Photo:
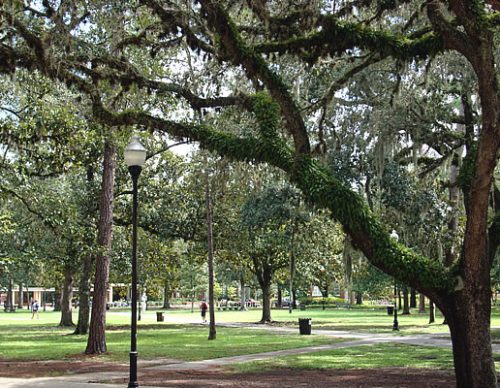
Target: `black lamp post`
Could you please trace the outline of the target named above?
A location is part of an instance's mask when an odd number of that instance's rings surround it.
[[[394,281],[394,310],[393,308],[394,313],[394,317],[392,330],[395,331],[399,331],[398,319],[397,314],[397,291],[396,278]],[[399,239],[399,235],[396,232],[395,230],[392,230],[390,237],[396,241],[397,243]]]
[[[140,142],[138,136],[133,136],[124,151],[124,158],[132,178],[133,186],[132,230],[132,296],[131,331],[130,369],[130,374],[128,388],[133,388],[139,386],[137,379],[137,181],[146,157],[146,150]]]

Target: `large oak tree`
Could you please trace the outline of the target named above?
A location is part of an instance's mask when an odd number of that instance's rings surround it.
[[[377,267],[430,297],[442,310],[450,327],[458,387],[495,387],[497,383],[490,341],[490,271],[500,238],[500,215],[488,218],[489,195],[494,185],[493,176],[498,160],[500,141],[500,95],[495,41],[500,21],[498,1],[462,0],[390,1],[243,1],[225,2],[212,0],[159,2],[155,0],[123,1],[83,1],[63,2],[45,0],[41,2],[6,1],[0,9],[0,71],[14,74],[19,67],[35,71],[81,92],[97,120],[108,126],[132,125],[178,138],[198,141],[203,147],[235,159],[269,163],[283,170],[314,205],[329,209],[333,218],[339,221],[355,246]],[[470,66],[475,75],[480,108],[479,123],[470,143],[472,147],[462,168],[462,189],[466,195],[466,226],[460,257],[449,264],[421,255],[390,239],[387,226],[378,219],[360,196],[344,185],[321,164],[314,151],[321,151],[323,134],[321,127],[312,125],[320,107],[332,103],[333,95],[352,77],[375,62],[395,60],[422,69],[433,64],[426,59],[449,52],[458,55],[464,66]],[[298,98],[300,83],[292,77],[293,70],[312,75],[317,68],[339,71],[339,62],[345,68],[316,103],[306,107]],[[202,108],[227,108],[213,114],[234,115],[233,125],[199,125],[189,107],[195,112]],[[195,62],[205,94],[196,96],[188,87],[184,64]],[[117,43],[113,17],[123,14],[123,25]],[[133,104],[117,104],[116,100],[137,102]]]

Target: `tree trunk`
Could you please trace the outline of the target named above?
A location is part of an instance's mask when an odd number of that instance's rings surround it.
[[[409,300],[408,286],[404,286],[403,289],[403,310],[402,315],[410,315]]]
[[[14,294],[13,292],[14,282],[12,278],[10,278],[9,281],[7,297],[8,307],[7,311],[12,312],[14,312]]]
[[[62,290],[61,307],[61,317],[59,325],[63,327],[74,326],[72,319],[72,310],[73,288],[73,271],[70,265],[65,265],[64,270],[64,281]]]
[[[431,324],[435,322],[435,311],[434,302],[431,300],[429,300],[429,324]]]
[[[262,317],[260,321],[260,323],[265,323],[272,322],[271,315],[271,282],[270,282],[266,285],[262,285],[261,283],[262,295],[263,302],[262,309]]]
[[[322,291],[322,310],[324,310],[326,309],[325,304],[326,303],[325,299],[328,298],[328,286],[324,286],[324,287]],[[347,294],[347,295],[349,299],[349,291]]]
[[[291,243],[290,248],[290,270],[289,293],[289,304],[288,306],[289,314],[291,314],[294,307],[292,303],[292,296],[294,287],[293,286],[296,265],[295,248],[295,232],[296,228],[295,221],[292,227]]]
[[[22,282],[20,283],[19,284],[19,296],[18,305],[18,309],[22,309],[23,307],[24,293],[23,286]]]
[[[110,140],[106,140],[104,148],[103,173],[99,213],[98,236],[97,245],[99,249],[96,259],[96,267],[93,297],[89,335],[85,354],[99,354],[107,351],[105,332],[106,319],[105,321],[107,289],[109,276],[110,254],[112,235],[113,201],[114,189],[115,157],[115,148]]]
[[[78,321],[75,329],[74,334],[78,334],[82,335],[87,334],[89,326],[90,308],[90,280],[94,261],[90,253],[83,257],[82,262],[82,268],[80,276],[78,293],[79,297]]]
[[[213,212],[209,177],[207,168],[206,179],[206,188],[205,186],[207,221],[207,229],[208,273],[208,291],[209,313],[210,317],[209,328],[209,333],[208,340],[216,340],[215,312],[214,283],[214,260],[213,256],[214,252],[213,237],[213,217],[212,210]]]
[[[85,239],[85,244],[88,252],[82,256],[81,269],[78,288],[79,301],[78,308],[78,321],[75,329],[74,334],[79,335],[83,335],[88,334],[90,313],[90,292],[92,269],[95,262],[94,254],[91,249],[95,242],[95,237],[93,231],[95,227],[95,222],[88,221]],[[83,208],[89,220],[94,220],[97,208],[94,204],[97,200],[93,190],[94,170],[92,166],[87,167],[86,188],[86,195],[87,203]]]
[[[419,296],[419,308],[418,313],[420,314],[424,314],[426,312],[425,307],[425,298],[424,294],[420,293]]]
[[[169,309],[171,308],[170,301],[170,284],[169,280],[168,275],[165,277],[164,284],[164,292],[163,305],[163,309]]]
[[[495,44],[494,30],[482,27],[475,23],[483,22],[483,15],[472,11],[475,6],[479,7],[476,2],[450,1],[449,6],[455,14],[460,25],[465,26],[465,34],[457,38],[456,30],[449,28],[449,24],[444,23],[439,2],[428,2],[427,7],[429,19],[443,39],[445,46],[457,50],[468,59],[477,77],[477,83],[481,106],[481,124],[479,140],[472,146],[474,126],[470,125],[471,132],[466,128],[467,162],[471,171],[466,173],[461,181],[467,218],[460,264],[460,275],[457,279],[457,287],[454,293],[444,299],[440,306],[449,324],[452,338],[457,382],[457,387],[480,388],[497,387],[497,382],[491,349],[490,322],[491,307],[490,250],[488,235],[488,210],[495,167],[497,166],[500,143],[500,100],[498,72],[494,51]],[[464,109],[468,106],[466,95],[462,100]],[[466,127],[470,120],[466,120]],[[464,116],[470,113],[464,112]]]
[[[449,326],[453,345],[454,365],[458,388],[464,388],[497,387],[497,380],[491,346],[491,342],[487,340],[490,336],[490,313],[489,302],[484,295],[483,300],[473,298],[466,292],[459,292],[454,295],[451,302],[446,305],[453,307],[443,311]]]
[[[248,310],[246,304],[245,285],[245,281],[243,273],[241,273],[240,278],[240,310],[242,311],[246,311]]]
[[[416,290],[413,288],[411,288],[410,297],[410,308],[416,308],[417,306]]]
[[[282,308],[283,303],[282,298],[282,291],[280,286],[278,283],[277,288],[277,297],[276,304],[278,308]]]

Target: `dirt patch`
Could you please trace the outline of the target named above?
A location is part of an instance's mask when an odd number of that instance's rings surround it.
[[[69,375],[87,373],[94,373],[114,371],[119,371],[128,372],[128,365],[109,362],[77,360],[63,361],[18,361],[0,360],[0,377],[13,377],[18,378],[27,377],[25,378],[52,376]]]
[[[151,370],[139,367],[139,382],[141,386],[176,387],[220,387],[243,388],[271,388],[304,387],[313,388],[336,387],[347,388],[351,387],[362,388],[375,387],[436,388],[455,387],[455,379],[452,371],[446,371],[427,369],[392,368],[376,369],[338,370],[302,370],[280,369],[258,373],[229,373],[222,368],[215,368],[209,371],[165,371]],[[123,372],[123,378],[107,382],[122,384],[126,385],[128,381],[128,365],[108,362],[84,360],[58,361],[8,361],[2,360],[0,364],[0,377],[35,377],[69,375],[88,373],[96,374],[100,372]]]

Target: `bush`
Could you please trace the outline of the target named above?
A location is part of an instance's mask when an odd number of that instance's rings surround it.
[[[335,297],[321,298],[323,297],[308,297],[304,298],[299,298],[300,304],[301,304],[312,307],[317,306],[321,306],[325,305],[328,307],[336,307],[337,304],[342,304],[342,305],[346,304],[345,300],[343,298]]]

